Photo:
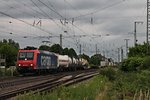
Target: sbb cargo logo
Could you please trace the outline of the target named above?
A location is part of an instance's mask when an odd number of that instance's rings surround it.
[[[47,56],[41,56],[41,66],[50,66],[51,64],[51,58]]]

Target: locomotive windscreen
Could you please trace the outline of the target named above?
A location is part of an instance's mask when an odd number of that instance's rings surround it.
[[[33,60],[34,56],[34,53],[32,52],[20,52],[19,55],[18,59],[21,60]]]

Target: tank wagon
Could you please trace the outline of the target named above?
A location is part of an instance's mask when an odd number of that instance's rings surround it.
[[[56,54],[52,52],[45,51],[39,50],[19,50],[17,60],[16,66],[19,73],[37,72],[43,71],[60,70],[60,69],[67,70],[79,68],[81,69],[85,68],[86,63],[89,63],[84,61],[87,61],[82,59],[71,58],[67,55],[62,55]]]

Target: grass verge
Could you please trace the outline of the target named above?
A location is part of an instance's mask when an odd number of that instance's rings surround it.
[[[82,84],[73,85],[69,87],[60,87],[56,90],[55,90],[51,93],[47,93],[43,95],[37,94],[32,95],[20,96],[16,99],[21,100],[94,100],[97,95],[102,91],[104,91],[105,84],[106,84],[108,80],[107,79],[106,77],[99,75],[95,77],[91,80],[86,82],[80,83]]]

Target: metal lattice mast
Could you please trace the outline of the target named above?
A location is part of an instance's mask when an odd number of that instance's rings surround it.
[[[149,54],[149,46],[150,32],[150,0],[147,0],[147,28],[146,37],[146,41],[148,45],[147,46],[147,54]]]
[[[149,35],[150,31],[150,0],[147,0],[147,35],[146,40],[147,38],[147,43],[149,43],[149,37],[150,33]]]

